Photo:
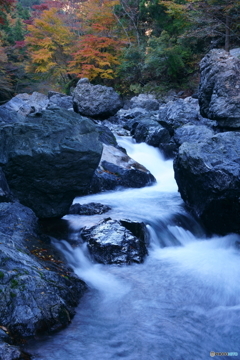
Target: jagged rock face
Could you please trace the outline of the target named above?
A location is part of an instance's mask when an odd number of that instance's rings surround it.
[[[223,50],[215,50],[217,49],[211,51],[204,57],[200,63],[200,69],[201,77],[199,89],[199,97],[200,113],[204,116],[217,121],[219,126],[226,129],[240,129],[240,60]]]
[[[76,88],[74,89],[73,96],[73,107],[76,112],[82,115],[93,118],[98,119],[105,119],[116,114],[118,110],[122,107],[122,102],[120,96],[115,92],[113,88],[100,85],[91,85],[87,79],[80,79],[77,84]]]
[[[10,190],[4,174],[2,170],[2,168],[0,168],[0,202],[11,202],[13,199],[13,195]]]
[[[37,223],[37,219],[32,210],[18,203],[0,203],[0,235],[1,239],[0,248],[0,311],[1,325],[7,328],[11,333],[15,340],[27,336],[32,336],[46,330],[57,329],[66,326],[74,314],[74,308],[86,289],[85,284],[73,274],[71,270],[65,267],[62,262],[57,259],[48,244],[43,242],[39,234],[36,233]],[[8,341],[4,337],[3,341]]]
[[[156,181],[153,175],[143,166],[132,159],[125,153],[121,151],[121,150],[109,145],[104,145],[101,160],[98,167],[95,172],[91,184],[87,190],[88,193],[96,193],[108,190],[112,190],[119,186],[129,188],[140,188],[152,184]]]
[[[205,139],[205,141],[192,143],[188,142],[183,143],[179,148],[179,152],[174,162],[175,177],[183,200],[192,208],[195,213],[202,221],[208,230],[214,233],[221,234],[226,234],[230,232],[240,233],[240,137],[240,133],[236,132],[225,132]]]
[[[98,224],[90,228],[83,228],[81,234],[84,240],[87,241],[89,250],[93,257],[96,261],[105,264],[121,264],[142,263],[147,252],[148,234],[145,224],[127,220],[121,220],[119,221],[108,218]]]
[[[66,214],[75,196],[81,195],[89,184],[100,159],[102,150],[102,144],[98,139],[99,135],[95,125],[91,120],[66,110],[59,110],[55,111],[45,110],[41,116],[30,116],[19,122],[0,125],[0,162],[11,190],[21,203],[33,209],[37,216],[41,218],[56,217],[61,217]]]

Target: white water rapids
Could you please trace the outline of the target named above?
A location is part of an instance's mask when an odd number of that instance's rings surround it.
[[[114,191],[78,198],[74,202],[86,203],[97,202],[111,206],[112,210],[104,215],[86,216],[66,215],[74,232],[73,236],[78,237],[78,229],[86,225],[90,225],[105,217],[111,217],[115,219],[143,220],[147,225],[151,236],[149,253],[143,264],[121,266],[93,264],[87,252],[86,246],[74,248],[63,239],[58,246],[64,254],[78,276],[88,284],[89,290],[80,301],[76,314],[69,327],[56,334],[44,337],[25,347],[33,356],[33,360],[203,360],[210,359],[210,351],[221,352],[238,352],[238,356],[221,356],[221,359],[240,359],[240,250],[235,246],[235,242],[240,240],[239,235],[233,234],[222,237],[214,236],[210,239],[206,237],[200,226],[186,211],[177,189],[173,174],[172,161],[164,161],[158,150],[143,144],[134,144],[130,139],[122,139],[118,142],[125,148],[130,156],[148,168],[158,181],[156,185],[139,189],[131,189]]]

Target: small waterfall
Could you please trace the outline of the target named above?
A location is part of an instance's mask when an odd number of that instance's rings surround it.
[[[214,236],[209,239],[195,219],[188,214],[181,199],[173,176],[172,161],[165,161],[159,151],[145,144],[135,144],[131,139],[121,138],[118,143],[127,149],[129,155],[149,169],[157,179],[157,184],[140,189],[129,189],[108,192],[77,198],[73,201],[82,203],[97,202],[111,206],[107,216],[117,219],[128,219],[144,221],[147,225],[151,240],[149,251],[144,263],[127,266],[106,265],[94,264],[84,243],[74,248],[64,240],[55,244],[64,253],[69,264],[80,278],[86,281],[89,287],[78,308],[76,315],[68,328],[56,334],[45,337],[38,341],[28,345],[26,350],[33,354],[33,360],[115,360],[119,359],[130,360],[207,360],[210,356],[210,351],[221,352],[238,352],[239,356],[231,357],[222,356],[221,359],[240,359],[240,281],[240,251],[237,247],[240,237],[234,233],[223,237]],[[104,218],[106,214],[101,215],[87,216],[70,215],[63,217],[68,220],[72,231],[72,240],[76,241],[79,237],[79,230],[84,226],[90,226]]]

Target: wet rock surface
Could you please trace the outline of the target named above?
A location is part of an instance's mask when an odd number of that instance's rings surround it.
[[[24,121],[0,126],[0,162],[11,190],[21,203],[33,209],[37,216],[41,218],[54,217],[60,217],[66,214],[75,196],[81,195],[89,184],[100,159],[102,150],[102,145],[98,138],[99,135],[95,125],[91,120],[66,110],[57,110],[55,111],[45,110],[40,117],[36,116],[26,117]]]
[[[10,190],[4,173],[3,172],[1,167],[0,170],[0,202],[9,202],[13,201],[13,195]]]
[[[69,214],[86,215],[94,215],[98,214],[100,215],[107,212],[112,209],[109,206],[98,203],[95,203],[83,204],[76,203],[72,205],[71,206],[69,210]]]
[[[240,129],[240,61],[238,58],[231,55],[226,51],[218,49],[214,49],[209,52],[202,60],[200,63],[200,74],[201,76],[199,88],[199,101],[201,114],[205,117],[216,120],[221,128],[230,129]]]
[[[21,352],[17,347],[4,342],[3,341],[2,343],[0,339],[0,358],[2,360],[14,360],[23,359],[21,356]]]
[[[65,266],[57,251],[53,250],[49,240],[37,233],[37,219],[32,210],[18,203],[0,203],[0,233],[1,237],[0,250],[0,309],[1,325],[9,331],[15,342],[23,338],[35,335],[45,331],[57,330],[67,325],[75,313],[74,309],[75,308],[86,289],[86,285],[80,279],[75,276],[71,270]],[[7,356],[8,352],[5,343],[10,341],[5,337],[1,335],[0,342],[0,350]],[[9,353],[13,355],[9,359],[14,359],[15,353],[18,354],[18,350],[13,347]],[[5,360],[9,358],[5,357],[0,357]]]
[[[177,156],[174,162],[175,177],[183,200],[190,206],[209,231],[219,234],[226,234],[230,232],[240,233],[240,224],[239,220],[240,216],[240,133],[236,132],[225,132],[207,138],[203,141],[194,143],[186,142],[181,145]]]
[[[85,242],[87,240],[88,248],[95,261],[105,264],[121,264],[142,263],[147,254],[148,234],[145,224],[127,220],[121,220],[119,221],[108,218],[94,226],[89,228],[83,228],[81,234]]]
[[[119,149],[112,146],[104,145],[101,160],[99,165],[92,179],[91,185],[88,189],[88,193],[95,193],[104,191],[108,190],[112,190],[119,186],[123,187],[134,188],[140,188],[152,184],[156,181],[153,175],[143,166],[132,159],[125,153]]]
[[[75,89],[73,93],[73,105],[74,111],[82,115],[93,118],[98,119],[106,119],[111,116],[112,116],[123,106],[122,101],[120,97],[113,89],[113,88],[100,85],[94,85],[90,84],[89,80],[84,78],[79,80]]]

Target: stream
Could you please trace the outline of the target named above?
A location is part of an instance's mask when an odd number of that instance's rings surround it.
[[[92,262],[85,245],[73,247],[64,239],[55,244],[64,254],[69,264],[78,276],[88,284],[89,289],[81,300],[71,324],[59,333],[42,337],[29,343],[24,349],[33,355],[33,360],[201,360],[211,359],[210,352],[235,352],[234,356],[226,356],[222,354],[221,359],[240,359],[240,252],[235,243],[240,240],[240,236],[232,234],[223,237],[215,236],[208,238],[199,224],[187,211],[177,190],[171,160],[165,161],[158,149],[149,146],[143,143],[137,145],[129,138],[118,139],[120,146],[125,147],[130,157],[147,167],[158,181],[155,185],[139,189],[123,189],[77,198],[73,201],[82,203],[97,202],[108,205],[112,208],[107,214],[90,216],[67,215],[63,217],[69,221],[73,240],[78,237],[80,227],[93,225],[104,218],[140,220],[147,224],[150,238],[149,254],[143,263],[123,266],[97,264]]]

